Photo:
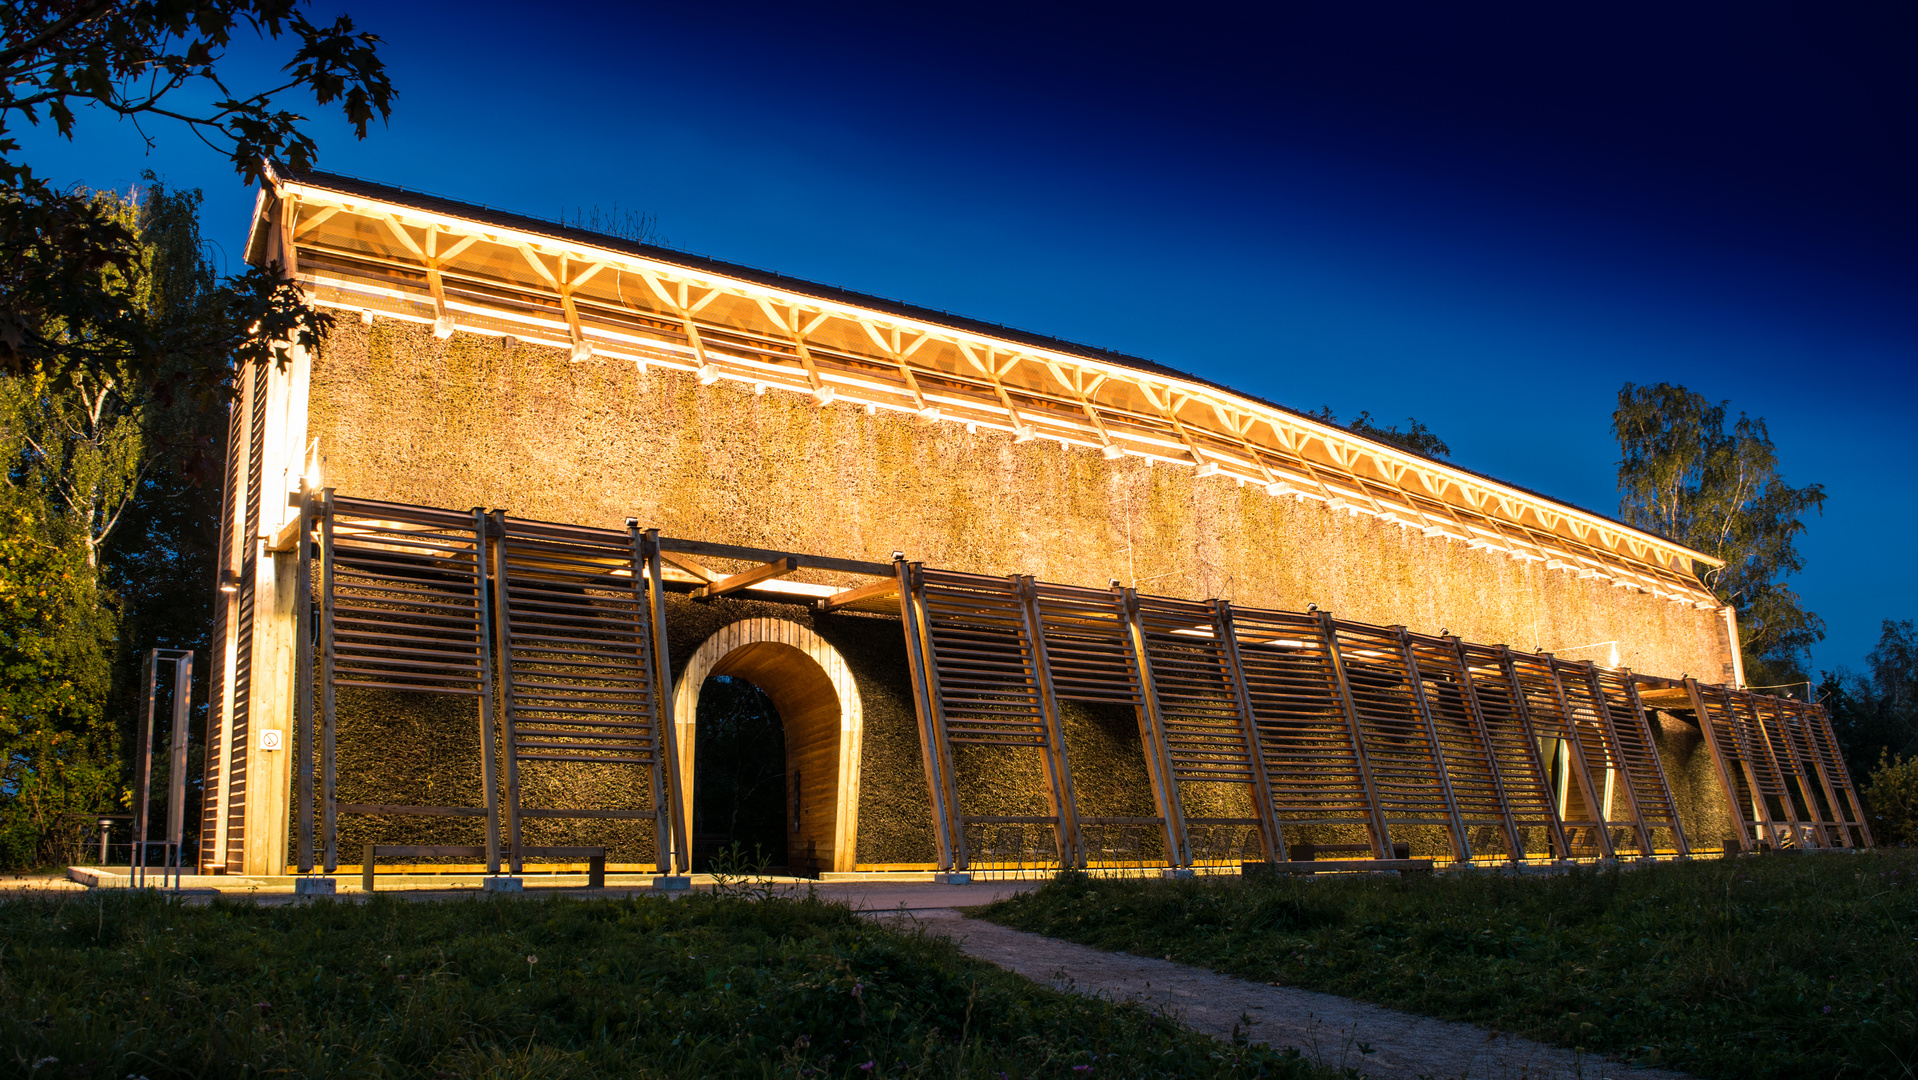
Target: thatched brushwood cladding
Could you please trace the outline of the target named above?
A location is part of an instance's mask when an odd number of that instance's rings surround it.
[[[307,437],[319,437],[330,486],[362,496],[439,506],[494,505],[531,518],[613,526],[630,515],[671,535],[883,561],[896,548],[933,565],[990,574],[1031,573],[1043,580],[1103,588],[1112,574],[1155,593],[1296,610],[1313,601],[1345,618],[1432,633],[1443,627],[1470,640],[1558,650],[1616,640],[1621,665],[1649,673],[1730,681],[1723,623],[1711,613],[1358,516],[1136,458],[1108,462],[1096,452],[1043,440],[1017,445],[1010,436],[837,405],[816,408],[800,397],[723,383],[706,388],[687,375],[596,359],[570,364],[564,352],[461,333],[440,341],[422,326],[341,320],[314,361]]]

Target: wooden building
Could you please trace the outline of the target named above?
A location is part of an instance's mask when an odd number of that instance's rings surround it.
[[[1400,842],[1454,859],[1612,856],[1625,840],[1640,854],[1762,843],[1866,843],[1821,714],[1742,694],[1735,625],[1692,572],[1709,557],[1590,511],[1368,438],[1153,362],[347,177],[280,174],[261,190],[246,257],[283,265],[335,323],[317,348],[245,373],[231,418],[202,867],[258,874],[309,863],[315,814],[349,851],[359,842],[556,849],[596,843],[627,864],[665,863],[661,838],[684,826],[697,773],[694,727],[705,679],[728,674],[764,688],[785,725],[795,864],[826,871],[1128,857],[1172,866],[1355,842],[1383,856]],[[560,617],[526,599],[563,593],[582,627],[617,609],[635,676],[623,683],[568,683],[508,631],[514,619]],[[631,742],[589,753],[573,698],[618,717]],[[1325,702],[1299,706],[1282,688],[1303,656],[1323,665]],[[404,549],[432,562],[377,587],[351,575]],[[1174,685],[1195,647],[1225,681]],[[1355,787],[1314,793],[1313,781],[1340,753]],[[1253,674],[1274,647],[1297,654],[1261,685]],[[1338,752],[1309,732],[1339,716]],[[447,617],[472,623],[451,638],[432,628]],[[976,681],[972,712],[952,696]]]

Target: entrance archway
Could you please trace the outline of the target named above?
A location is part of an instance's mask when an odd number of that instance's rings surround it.
[[[681,757],[679,793],[683,821],[692,821],[699,695],[710,676],[722,675],[749,681],[766,693],[784,723],[787,770],[788,862],[793,869],[852,871],[855,861],[862,714],[858,694],[848,667],[838,652],[807,627],[779,619],[748,619],[725,626],[701,644],[676,678],[674,714]]]

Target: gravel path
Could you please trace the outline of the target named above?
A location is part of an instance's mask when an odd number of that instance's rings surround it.
[[[1278,1047],[1295,1046],[1308,1058],[1327,1065],[1355,1067],[1376,1080],[1572,1080],[1688,1080],[1687,1074],[1661,1069],[1635,1068],[1466,1024],[1419,1017],[1326,994],[1260,984],[1177,963],[1100,950],[967,918],[955,910],[923,910],[893,915],[955,939],[966,953],[1040,982],[1076,992],[1145,1004],[1197,1031],[1226,1040],[1244,1017],[1251,1017],[1250,1039]]]

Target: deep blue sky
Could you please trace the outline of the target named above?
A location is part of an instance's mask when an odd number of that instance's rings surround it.
[[[318,123],[324,168],[541,216],[611,204],[652,212],[675,247],[1139,354],[1292,406],[1423,421],[1450,443],[1455,461],[1608,513],[1617,507],[1609,415],[1622,382],[1676,381],[1768,421],[1790,482],[1823,482],[1831,498],[1800,545],[1809,565],[1794,584],[1830,627],[1816,664],[1860,667],[1884,617],[1918,617],[1918,439],[1918,21],[1903,0],[1568,5],[1337,2],[1244,8],[1114,4],[1089,12],[1014,4],[937,13],[889,3],[802,10],[797,5],[379,5],[320,0],[316,17],[347,10],[380,35],[400,94],[391,125],[358,144],[336,123]],[[27,132],[28,159],[57,180],[124,186],[149,166],[174,185],[206,188],[209,237],[237,253],[252,199],[217,156],[168,128],[149,157],[127,126],[85,117],[76,146]],[[240,56],[265,78],[267,48]]]

